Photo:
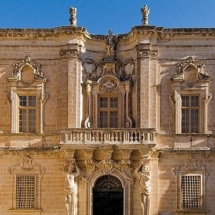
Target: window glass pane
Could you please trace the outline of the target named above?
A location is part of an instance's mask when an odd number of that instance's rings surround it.
[[[19,105],[22,106],[27,106],[27,96],[19,96]]]
[[[182,207],[183,209],[194,208],[200,208],[201,206],[201,176],[189,175],[191,176],[182,176],[181,180],[182,202]]]
[[[16,208],[21,209],[32,209],[36,208],[35,201],[35,176],[17,176],[16,179]]]
[[[101,108],[104,107],[108,107],[108,98],[100,97],[100,103],[99,103]]]
[[[192,109],[191,112],[191,132],[199,133],[198,132],[198,109]]]
[[[36,106],[36,96],[29,96],[29,106]]]
[[[103,128],[107,128],[108,126],[108,113],[105,111],[100,111],[100,127]]]
[[[182,107],[189,107],[189,96],[181,96],[182,102]]]
[[[110,98],[110,107],[113,108],[117,108],[118,106],[118,98]]]
[[[36,130],[36,110],[34,109],[29,109],[29,113],[28,117],[29,115],[28,120],[28,131],[31,132],[35,132]]]
[[[20,109],[19,112],[19,132],[26,132],[26,110],[24,109]]]
[[[117,128],[118,126],[118,115],[117,111],[111,111],[110,114],[110,127],[113,128]]]
[[[182,123],[181,121],[182,125],[182,133],[189,133],[189,109],[182,109]]]
[[[198,107],[199,103],[198,105],[198,96],[191,96],[191,106],[194,107]]]

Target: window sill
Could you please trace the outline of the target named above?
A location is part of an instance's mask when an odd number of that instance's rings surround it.
[[[21,214],[26,214],[31,215],[29,214],[38,215],[36,214],[40,215],[42,210],[40,209],[10,209],[9,212],[14,213],[15,211],[16,215]]]
[[[206,210],[198,209],[179,209],[177,210],[176,211],[176,215],[184,215],[189,214],[202,215],[206,215],[207,213],[207,211]]]

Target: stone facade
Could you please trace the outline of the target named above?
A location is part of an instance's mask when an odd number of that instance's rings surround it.
[[[215,121],[213,116],[215,88],[215,29],[168,29],[148,25],[148,6],[141,9],[143,16],[143,26],[135,26],[128,34],[114,35],[110,30],[108,35],[92,35],[84,28],[76,26],[76,8],[70,8],[70,26],[50,29],[0,29],[0,165],[0,215],[14,214],[19,215],[100,215],[108,214],[133,215],[213,215],[215,210],[215,169],[214,165]],[[36,103],[30,102],[32,98]]]

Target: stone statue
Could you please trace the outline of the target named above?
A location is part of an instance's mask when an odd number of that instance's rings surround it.
[[[150,11],[147,5],[145,5],[145,6],[141,8],[141,12],[143,16],[142,21],[143,26],[147,26],[148,24],[148,16],[150,12]]]
[[[65,190],[64,188],[65,194],[65,201],[67,213],[67,215],[74,215],[76,214],[77,204],[77,184],[75,180],[76,177],[80,175],[80,170],[77,165],[74,164],[74,162],[67,162],[64,166],[62,172],[65,176]]]
[[[69,19],[71,26],[74,26],[72,27],[76,26],[77,21],[76,17],[77,13],[77,9],[72,7],[70,7],[69,11],[70,15],[70,19]]]
[[[116,57],[116,46],[118,41],[118,37],[117,35],[113,35],[111,30],[109,30],[109,35],[108,35],[106,40],[107,46],[107,55],[110,56],[114,61]]]
[[[149,203],[150,199],[149,196],[151,192],[151,188],[150,181],[151,178],[150,173],[148,169],[148,165],[145,164],[141,162],[141,163],[135,170],[135,176],[140,182],[140,187],[139,192],[140,190],[141,209],[142,210],[141,215],[148,215],[149,211]]]

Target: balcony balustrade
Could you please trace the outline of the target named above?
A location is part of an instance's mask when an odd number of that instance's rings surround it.
[[[63,144],[155,144],[155,129],[63,129],[65,130],[61,130],[61,138],[60,143]]]

